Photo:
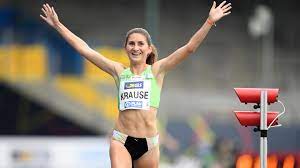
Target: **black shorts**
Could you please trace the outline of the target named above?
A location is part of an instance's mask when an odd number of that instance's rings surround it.
[[[138,159],[148,151],[155,147],[159,145],[158,138],[159,140],[159,135],[149,138],[138,138],[127,135],[118,131],[114,130],[113,133],[112,138],[124,144],[124,145],[129,153],[130,153],[132,160],[136,160]]]

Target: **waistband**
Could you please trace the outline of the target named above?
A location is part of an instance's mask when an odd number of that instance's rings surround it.
[[[113,130],[112,134],[112,138],[124,144],[125,144],[126,140],[129,135],[123,133],[116,130]],[[147,142],[148,150],[152,149],[154,147],[159,145],[159,134],[155,135],[157,136],[151,137],[150,138],[148,137],[145,138]]]

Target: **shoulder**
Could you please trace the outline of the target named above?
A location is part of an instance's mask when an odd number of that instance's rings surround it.
[[[158,74],[160,66],[159,61],[156,61],[152,66],[151,64],[151,69],[154,76],[156,76]]]
[[[121,81],[119,81],[120,77],[124,72],[126,70],[126,66],[122,65],[124,64],[118,63],[114,66],[115,70],[114,68],[115,74],[114,73],[113,77],[118,87],[118,83]]]
[[[158,76],[163,75],[161,74],[165,74],[165,73],[162,69],[162,62],[164,61],[160,60],[158,61],[156,61],[152,66],[152,71],[153,75],[157,77]]]
[[[118,77],[122,74],[124,70],[128,69],[126,66],[120,63],[116,64],[115,68],[116,74]]]
[[[162,71],[161,66],[161,61],[158,61],[154,63],[151,68],[153,76],[154,76],[157,81],[160,87],[161,85],[162,87],[164,77],[165,75],[165,71]]]

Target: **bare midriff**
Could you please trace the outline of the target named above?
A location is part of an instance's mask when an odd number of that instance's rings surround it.
[[[121,132],[131,136],[139,138],[152,137],[157,135],[158,133],[156,122],[157,122],[156,118],[157,110],[156,108],[150,107],[150,110],[136,110],[132,109],[121,111],[120,110],[119,115],[115,125],[115,129]]]

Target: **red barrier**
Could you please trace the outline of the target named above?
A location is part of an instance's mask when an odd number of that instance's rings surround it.
[[[236,93],[239,98],[239,100],[243,103],[258,103],[259,105],[260,101],[261,91],[263,90],[267,90],[268,96],[268,103],[270,104],[276,102],[277,100],[279,90],[277,87],[276,89],[272,88],[234,88],[234,89]]]
[[[260,126],[260,112],[254,111],[234,111],[235,114],[239,121],[241,125],[246,126]],[[279,113],[280,112],[268,112],[267,115],[267,125],[270,125],[272,121],[276,118]],[[278,125],[278,119],[276,119],[276,121],[271,126]]]

